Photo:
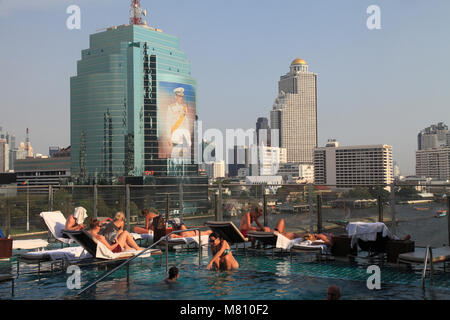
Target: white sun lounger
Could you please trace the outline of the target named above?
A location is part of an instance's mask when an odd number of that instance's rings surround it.
[[[38,239],[32,239],[28,240],[13,240],[12,249],[15,250],[27,250],[42,249],[48,246],[49,244],[46,240]]]
[[[198,235],[192,237],[174,238],[168,239],[168,243],[169,247],[175,250],[178,249],[186,248],[188,249],[199,248],[199,239]],[[201,246],[203,247],[208,245],[209,235],[201,235],[200,238]],[[167,241],[163,240],[160,243],[161,248],[166,246],[166,242]]]
[[[41,212],[40,216],[44,219],[45,224],[46,224],[48,229],[51,233],[54,238],[59,241],[65,244],[69,244],[74,242],[73,241],[63,236],[62,231],[63,230],[65,229],[66,219],[62,213],[61,211],[54,211],[52,212]]]

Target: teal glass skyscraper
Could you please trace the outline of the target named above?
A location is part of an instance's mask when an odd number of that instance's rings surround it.
[[[175,184],[188,180],[188,183],[199,183],[204,177],[198,176],[198,166],[194,162],[194,124],[196,117],[196,82],[191,76],[191,68],[185,53],[180,50],[178,38],[148,26],[133,18],[129,24],[109,28],[105,31],[90,35],[89,49],[83,50],[77,65],[77,75],[70,80],[71,129],[71,172],[75,181],[80,184],[103,183],[115,183],[124,177],[141,177],[144,184]]]

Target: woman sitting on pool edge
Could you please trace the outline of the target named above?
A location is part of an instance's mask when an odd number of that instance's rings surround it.
[[[221,270],[226,270],[228,271],[240,268],[238,263],[233,256],[231,249],[229,245],[226,240],[222,239],[217,233],[211,233],[209,237],[209,241],[213,255],[213,257],[209,263],[206,268],[210,270],[213,265],[216,271]]]
[[[107,240],[103,235],[99,234],[100,228],[100,222],[96,219],[91,218],[90,225],[90,229],[88,232],[95,238],[103,244],[110,250],[114,253],[118,253],[123,251],[127,251],[133,249],[138,250],[143,250],[143,248],[139,247],[129,233],[125,231],[120,233],[117,237],[114,242],[110,244]]]

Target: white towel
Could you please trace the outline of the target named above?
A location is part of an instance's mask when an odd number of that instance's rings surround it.
[[[283,235],[279,233],[278,232],[277,237],[276,248],[279,248],[286,249],[286,250],[290,249],[291,244],[291,240],[290,240]]]
[[[78,245],[77,247],[69,247],[60,249],[43,251],[35,252],[27,252],[25,256],[31,256],[42,257],[47,255],[53,260],[65,260],[69,261],[87,258],[92,256],[88,252]]]
[[[103,243],[99,242],[97,244],[96,254],[96,258],[98,258],[110,260],[117,259],[122,257],[133,256],[138,254],[142,251],[131,250],[127,251],[123,251],[119,253],[114,253],[106,247]],[[151,256],[151,250],[140,256],[142,258]]]
[[[298,238],[291,241],[294,242],[291,247],[295,245],[296,247],[315,248],[320,248],[322,251],[322,253],[326,253],[328,251],[329,247],[321,240],[316,240],[313,242],[309,240],[303,240],[302,238]]]
[[[380,222],[372,223],[356,222],[352,222],[347,225],[346,230],[347,228],[348,235],[352,237],[351,244],[352,248],[356,244],[358,239],[365,241],[376,241],[377,233],[382,232],[383,237],[393,238],[393,236],[389,230],[384,223]]]
[[[12,249],[17,250],[25,250],[38,249],[43,248],[48,246],[50,244],[46,241],[41,239],[35,239],[31,240],[13,240],[13,242]]]
[[[187,245],[189,245],[195,243],[198,248],[199,242],[199,238],[197,234],[197,236],[189,237],[177,238],[173,238],[169,239],[169,243],[172,242],[177,242],[182,241]],[[209,235],[202,235],[200,238],[201,245],[204,246],[208,244],[209,239]]]
[[[74,217],[76,220],[78,225],[83,224],[88,215],[87,214],[86,209],[83,207],[76,207],[74,213]]]
[[[59,211],[56,211],[52,212],[41,212],[40,215],[44,220],[44,221],[47,226],[47,227],[52,234],[54,238],[64,243],[69,243],[73,242],[69,239],[65,238],[63,238],[61,231],[65,229],[66,219],[63,214]]]

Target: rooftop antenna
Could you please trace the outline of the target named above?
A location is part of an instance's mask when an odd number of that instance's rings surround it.
[[[146,25],[145,21],[143,21],[142,17],[147,15],[146,14],[146,10],[142,9],[140,5],[140,0],[133,0],[131,1],[130,12],[130,24],[137,25]]]

